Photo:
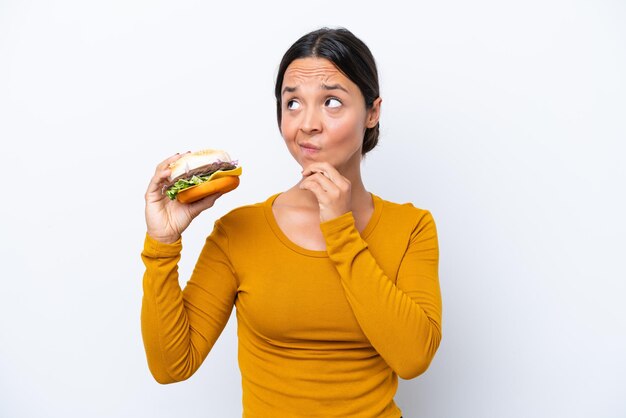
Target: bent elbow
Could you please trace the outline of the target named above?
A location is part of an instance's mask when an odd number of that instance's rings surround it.
[[[169,384],[184,381],[190,378],[197,370],[202,362],[193,350],[189,350],[186,355],[182,355],[176,356],[177,360],[167,360],[165,353],[156,350],[152,351],[146,350],[148,367],[154,379],[161,384]]]
[[[152,375],[156,382],[163,385],[175,383],[183,381],[188,379],[188,375],[187,377],[177,378],[175,378],[166,373],[156,373],[152,372]]]
[[[156,382],[162,385],[170,384],[172,383],[176,383],[176,381],[175,380],[168,377],[162,375],[158,375],[152,374]]]
[[[180,375],[173,375],[166,370],[162,368],[157,366],[153,366],[149,364],[149,369],[152,375],[156,382],[163,385],[175,383],[183,381],[188,379],[192,374]]]
[[[159,369],[153,367],[149,367],[152,376],[155,380],[158,383],[164,385],[178,382],[179,381],[175,379],[166,372],[163,370],[157,370]]]
[[[401,378],[405,380],[409,380],[417,377],[425,372],[428,368],[432,360],[432,357],[428,357],[426,358],[422,358],[405,365],[397,370],[396,371],[397,375]]]
[[[400,365],[395,370],[398,376],[405,380],[410,380],[426,372],[435,356],[441,341],[441,332],[433,331],[427,345],[421,353],[413,357],[409,360]]]

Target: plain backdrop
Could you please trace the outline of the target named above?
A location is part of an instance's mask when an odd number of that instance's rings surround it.
[[[362,163],[366,188],[384,198],[431,210],[437,223],[441,250],[440,275],[444,306],[442,344],[428,372],[411,381],[401,381],[396,399],[406,417],[626,417],[626,220],[626,145],[626,4],[621,1],[420,1],[402,6],[394,2],[354,1],[277,2],[0,0],[0,140],[2,167],[0,225],[0,417],[241,417],[241,397],[234,315],[201,369],[186,382],[162,386],[148,372],[140,332],[144,192],[156,164],[173,153],[210,147],[225,149],[244,166],[241,186],[195,220],[183,237],[184,247],[180,270],[183,285],[215,220],[237,206],[257,202],[298,182],[299,169],[285,148],[276,126],[273,82],[282,53],[302,34],[322,26],[346,26],[369,45],[379,65],[383,103],[381,144]]]

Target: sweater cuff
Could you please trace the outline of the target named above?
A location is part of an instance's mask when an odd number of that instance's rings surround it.
[[[354,253],[359,251],[367,246],[356,227],[355,220],[352,212],[348,212],[338,217],[320,224],[321,229],[327,245],[327,251],[331,259],[338,261],[344,261],[350,258]]]
[[[332,219],[324,222],[323,221],[320,225],[322,232],[325,237],[334,233],[336,233],[349,228],[355,224],[355,220],[351,211]]]
[[[151,258],[161,258],[176,257],[181,253],[182,249],[182,238],[179,238],[176,242],[169,244],[161,242],[153,238],[148,234],[146,233],[144,244],[143,255]]]
[[[336,218],[327,221],[320,224],[321,230],[326,242],[327,246],[328,247],[342,246],[345,242],[356,238],[360,238],[360,235],[356,228],[354,216],[352,212],[350,211]]]

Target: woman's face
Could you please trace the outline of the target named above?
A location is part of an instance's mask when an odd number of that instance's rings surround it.
[[[282,87],[282,108],[281,129],[282,135],[290,152],[299,164],[304,168],[313,162],[327,161],[341,172],[349,170],[359,166],[361,159],[361,151],[363,139],[366,128],[375,126],[378,121],[380,105],[380,98],[375,101],[371,109],[366,109],[365,100],[358,86],[344,75],[328,60],[321,58],[304,58],[295,60],[290,64],[285,72]]]

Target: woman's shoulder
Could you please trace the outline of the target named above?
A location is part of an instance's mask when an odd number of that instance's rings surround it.
[[[372,193],[374,199],[379,201],[382,209],[382,213],[384,216],[392,219],[395,218],[405,219],[406,218],[413,219],[432,218],[432,214],[430,210],[417,206],[412,202],[405,202],[401,203],[387,200],[377,195]]]
[[[374,197],[380,199],[380,203],[382,207],[379,225],[383,231],[395,231],[402,235],[402,231],[408,236],[413,237],[422,236],[420,237],[431,236],[437,237],[437,230],[434,218],[430,210],[417,206],[412,202],[399,203],[383,199],[376,196]]]
[[[250,225],[258,225],[258,222],[265,220],[267,208],[271,208],[272,201],[280,194],[276,193],[264,200],[253,203],[242,205],[231,210],[217,220],[216,222],[221,227],[226,229],[239,228]]]

